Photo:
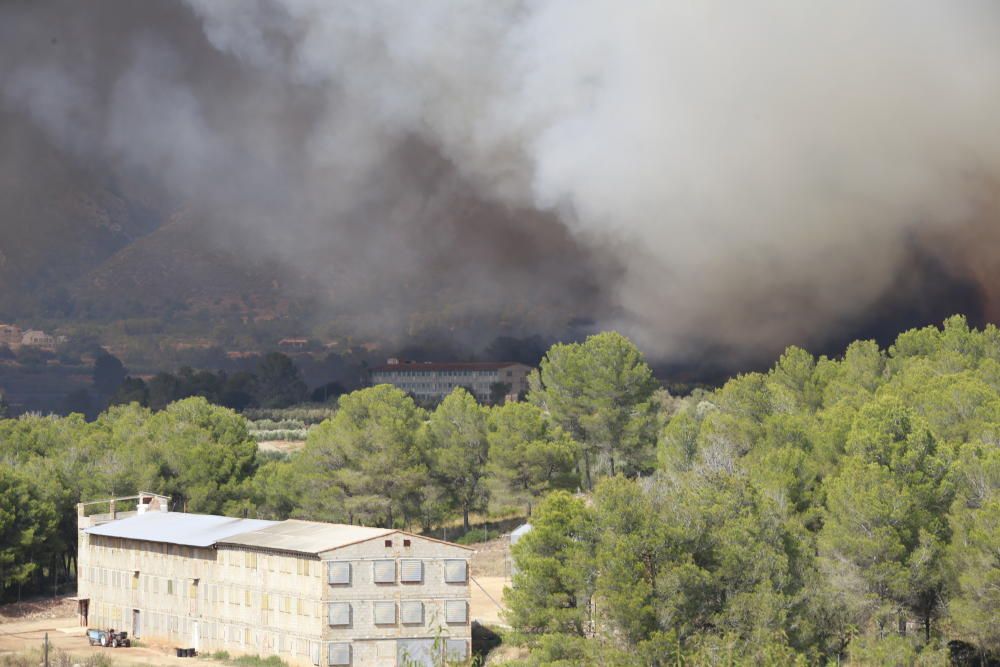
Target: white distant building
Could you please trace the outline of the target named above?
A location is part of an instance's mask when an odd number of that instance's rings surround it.
[[[293,520],[267,521],[167,511],[167,498],[143,493],[138,498],[110,500],[110,514],[86,516],[84,504],[79,505],[78,601],[81,624],[93,627],[123,629],[135,637],[180,648],[267,656],[274,655],[291,664],[377,666],[440,664],[441,658],[465,662],[471,653],[469,548],[397,530]],[[136,499],[139,511],[119,513],[114,510]]]
[[[54,347],[56,342],[54,337],[40,330],[27,330],[23,335],[20,341],[21,345],[35,347]]]
[[[457,387],[464,387],[481,401],[490,400],[497,382],[505,385],[505,400],[516,400],[519,395],[528,390],[528,376],[532,367],[516,362],[490,362],[454,363],[401,361],[390,357],[386,364],[370,368],[371,384],[391,384],[419,398],[441,399]]]

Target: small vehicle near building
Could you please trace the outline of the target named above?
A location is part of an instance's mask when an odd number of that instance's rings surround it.
[[[88,629],[87,633],[88,641],[91,646],[99,646],[115,648],[122,647],[130,647],[131,641],[128,637],[128,633],[124,631],[116,632],[112,629],[105,630],[93,629]]]

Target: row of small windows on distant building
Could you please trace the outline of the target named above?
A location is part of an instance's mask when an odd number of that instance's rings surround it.
[[[479,383],[468,385],[463,385],[459,383],[444,383],[422,382],[402,382],[397,385],[403,389],[414,391],[430,391],[450,389],[461,386],[471,387],[476,389],[487,390],[487,385]]]
[[[397,584],[397,564],[395,560],[390,559],[372,560],[372,581],[377,584]],[[399,583],[424,583],[424,561],[416,559],[400,559],[399,564]],[[336,586],[348,586],[352,584],[352,563],[345,561],[330,561],[328,565],[328,584]],[[459,559],[444,560],[444,574],[443,579],[445,583],[466,583],[468,579],[467,561]]]
[[[425,607],[423,600],[405,600],[398,603],[399,614],[397,616],[397,603],[393,601],[372,601],[372,622],[378,626],[394,626],[400,623],[404,625],[424,625]],[[334,602],[328,605],[328,624],[332,627],[350,627],[354,619],[354,602]],[[445,600],[444,605],[444,621],[448,624],[466,624],[468,620],[468,603],[464,600]]]
[[[353,665],[353,646],[351,642],[319,642],[300,637],[262,630],[246,625],[200,620],[198,624],[203,639],[243,649],[270,650],[277,654],[298,657],[305,657],[314,665],[320,665],[321,649],[325,646],[327,654],[327,664],[339,667]],[[177,638],[190,636],[191,619],[173,614],[153,612],[143,612],[143,629],[150,634],[167,634]],[[100,624],[116,627],[127,627],[133,619],[133,605],[122,606],[101,604],[93,608],[95,619]],[[468,659],[469,649],[467,639],[445,638],[440,649],[446,661],[464,661]],[[407,640],[401,640],[402,645],[400,655],[406,657]],[[412,613],[409,609],[404,610],[401,603],[400,615],[405,619],[405,614]],[[382,654],[380,644],[378,658],[394,657]],[[388,614],[384,609],[381,614]]]
[[[394,376],[405,377],[456,377],[460,378],[479,377],[495,377],[499,375],[499,371],[438,371],[416,370],[395,370],[391,371],[376,371],[372,374],[378,377]],[[506,371],[506,377],[513,377],[513,371]]]
[[[447,663],[456,662],[464,662],[469,658],[468,642],[463,639],[445,639],[440,649],[442,656]],[[340,643],[336,642],[328,645],[328,664],[337,667],[352,665],[352,655],[351,644],[346,642]],[[418,656],[407,656],[405,653],[399,657],[409,664],[422,664]],[[313,654],[313,664],[319,665],[318,655]],[[380,654],[379,658],[394,658],[398,656],[384,656]]]
[[[127,571],[93,567],[81,567],[81,579],[112,588],[136,590],[140,588],[139,571]],[[182,594],[185,580],[142,575],[141,590],[156,593],[163,593],[167,595]],[[424,561],[417,559],[400,559],[398,569],[398,583],[416,584],[425,582]],[[390,559],[372,560],[372,581],[377,584],[397,584],[397,561]],[[328,584],[336,586],[350,586],[352,582],[352,563],[347,561],[330,561],[327,570]],[[445,583],[465,584],[468,579],[467,561],[460,559],[446,559],[444,563],[443,579]],[[197,597],[198,579],[188,580],[188,595],[192,598]],[[209,585],[209,590],[219,589]],[[246,590],[248,597],[251,589]]]

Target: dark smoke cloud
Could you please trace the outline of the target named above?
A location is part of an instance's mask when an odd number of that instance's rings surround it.
[[[420,128],[386,128],[375,118],[363,117],[336,83],[313,80],[279,61],[292,56],[301,36],[290,33],[289,17],[278,4],[246,5],[241,28],[266,41],[268,61],[250,62],[206,38],[207,20],[180,2],[107,2],[85,7],[75,2],[13,4],[1,8],[2,106],[27,116],[72,157],[135,183],[157,185],[166,213],[201,222],[197,242],[212,241],[248,258],[279,259],[297,287],[310,282],[327,305],[330,319],[349,313],[362,334],[384,337],[407,331],[415,314],[447,311],[454,321],[503,320],[557,330],[569,316],[603,307],[598,285],[615,258],[602,259],[572,236],[554,214],[482,196],[462,172]],[[32,169],[31,147],[22,152],[15,168]],[[52,178],[47,164],[34,175],[39,182]]]
[[[1000,310],[991,240],[996,238],[994,186],[1000,176],[1000,139],[990,128],[1000,109],[1000,8],[988,0],[937,3],[836,1],[615,3],[599,0],[452,2],[285,0],[12,3],[0,8],[0,106],[28,118],[68,154],[158,186],[160,199],[182,209],[218,242],[246,255],[274,260],[323,287],[330,309],[369,309],[371,330],[403,331],[411,324],[405,301],[415,293],[446,301],[472,318],[498,311],[558,327],[573,315],[587,314],[633,335],[655,356],[671,361],[712,354],[739,361],[766,358],[790,342],[817,347],[908,313],[934,313],[960,292],[994,318]],[[956,286],[929,294],[927,276]]]

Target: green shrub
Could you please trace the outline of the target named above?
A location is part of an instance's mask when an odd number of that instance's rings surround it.
[[[308,429],[286,430],[256,430],[254,429],[249,432],[251,437],[258,442],[275,441],[302,441],[306,440]]]
[[[500,535],[499,531],[494,530],[492,531],[485,529],[473,529],[454,541],[458,544],[466,545],[485,542],[491,539],[495,539]]]
[[[306,426],[317,424],[326,419],[332,417],[335,412],[334,407],[293,407],[277,409],[255,408],[245,410],[242,415],[250,421],[254,422],[266,420],[277,422],[292,420],[300,422]]]
[[[276,656],[270,656],[266,658],[258,656],[241,656],[227,662],[228,664],[240,667],[287,667],[287,663]]]

